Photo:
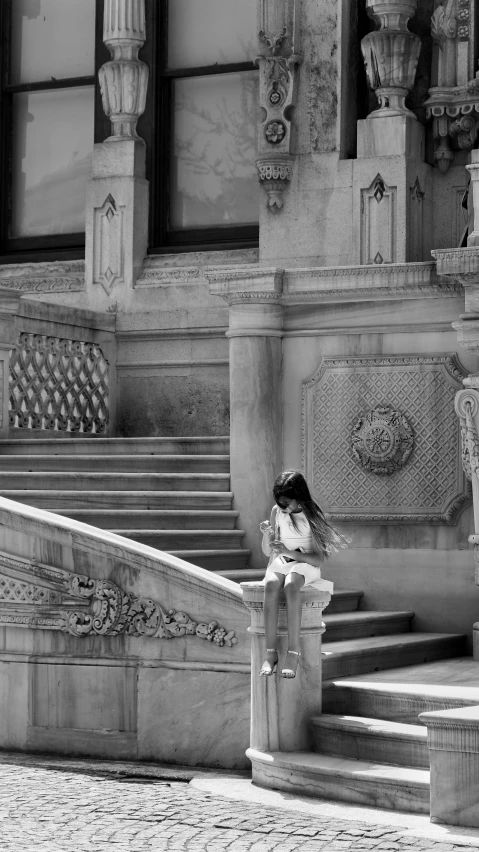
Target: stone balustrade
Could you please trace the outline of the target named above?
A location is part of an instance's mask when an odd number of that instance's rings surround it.
[[[0,360],[5,388],[2,437],[43,435],[61,432],[81,435],[96,434],[106,436],[115,435],[116,389],[116,354],[115,317],[110,314],[100,314],[73,308],[61,309],[57,306],[20,299],[18,294],[9,295],[2,291],[0,299],[0,342]]]

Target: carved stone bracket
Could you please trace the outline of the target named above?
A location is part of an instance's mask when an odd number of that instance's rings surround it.
[[[99,77],[104,112],[111,119],[113,134],[107,141],[128,138],[137,138],[136,126],[139,117],[145,110],[149,70],[147,66],[138,59],[138,53],[146,39],[144,0],[104,0],[104,23],[103,40],[112,53],[112,60],[106,63],[100,68]]]
[[[283,208],[283,192],[291,180],[294,160],[291,150],[291,138],[292,116],[295,103],[298,78],[298,69],[301,59],[294,51],[296,31],[295,24],[296,0],[290,4],[276,4],[283,7],[283,15],[279,14],[280,10],[276,9],[273,15],[275,24],[283,24],[276,33],[269,32],[268,24],[271,0],[263,0],[261,7],[263,26],[259,33],[259,40],[267,48],[267,53],[259,55],[256,60],[260,70],[260,102],[262,115],[258,137],[258,158],[256,162],[260,184],[265,190],[268,196],[267,207],[270,212],[277,213]]]
[[[415,14],[418,0],[367,0],[367,9],[379,28],[362,39],[361,46],[370,88],[375,91],[380,103],[379,109],[370,114],[369,118],[405,115],[416,118],[414,114],[405,107],[405,98],[413,87],[421,45],[420,37],[408,31],[407,22]]]
[[[39,564],[32,560],[23,559],[0,553],[0,625],[12,624],[19,627],[59,630],[77,637],[92,635],[112,636],[121,634],[166,639],[171,639],[191,635],[218,645],[231,647],[237,643],[234,631],[229,631],[215,620],[200,622],[193,621],[186,612],[163,608],[159,603],[124,591],[111,580],[100,580]]]
[[[471,79],[475,69],[474,47],[470,35],[475,25],[475,9],[470,0],[438,0],[431,19],[431,33],[435,44],[433,62],[433,74],[436,78],[436,85],[429,90],[429,99],[425,102],[427,118],[433,121],[433,134],[435,142],[435,161],[442,174],[447,171],[454,157],[454,149],[470,150],[474,147],[479,130],[479,78]]]

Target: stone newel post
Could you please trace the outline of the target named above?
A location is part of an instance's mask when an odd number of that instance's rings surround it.
[[[329,592],[308,588],[302,590],[301,658],[296,677],[292,679],[284,679],[278,674],[267,677],[258,677],[265,655],[264,622],[263,604],[264,586],[260,583],[242,583],[244,604],[251,612],[251,624],[249,631],[252,636],[251,725],[249,757],[254,761],[254,751],[268,752],[309,750],[311,746],[310,721],[312,716],[321,712],[321,636],[325,629],[322,619],[322,612],[331,599]],[[286,604],[284,598],[280,605],[278,635],[279,671],[287,650],[287,635]]]
[[[148,80],[148,68],[138,57],[138,52],[146,38],[144,0],[104,0],[104,41],[112,53],[112,60],[104,64],[99,72],[99,77],[104,111],[112,122],[112,135],[102,143],[94,146],[92,179],[89,185],[86,222],[86,283],[94,302],[100,285],[108,295],[118,286],[133,287],[141,270],[147,247],[148,219],[148,183],[145,179],[145,143],[136,133],[137,118],[144,112]]]

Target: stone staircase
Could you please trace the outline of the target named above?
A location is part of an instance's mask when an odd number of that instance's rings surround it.
[[[314,752],[265,753],[250,750],[255,781],[262,785],[299,794],[372,806],[422,813],[429,813],[429,762],[426,728],[418,722],[418,714],[424,711],[479,704],[479,665],[474,688],[470,690],[472,658],[456,659],[464,653],[466,636],[456,634],[411,633],[413,612],[377,612],[358,610],[363,593],[352,591],[335,592],[324,614],[326,630],[322,647],[323,694],[322,714],[311,718]]]
[[[244,572],[251,552],[242,547],[243,531],[236,528],[238,513],[232,509],[233,496],[230,490],[228,438],[58,438],[0,440],[0,492],[4,497],[54,512],[121,535],[178,556],[192,563],[235,579],[246,578],[258,572]]]

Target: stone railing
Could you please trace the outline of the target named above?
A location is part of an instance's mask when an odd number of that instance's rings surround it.
[[[113,436],[115,432],[116,386],[116,345],[114,316],[30,301],[20,300],[5,327],[5,344],[9,343],[8,390],[8,433],[10,437],[28,431],[30,437],[62,433],[81,436],[94,435]],[[7,433],[6,411],[2,430]]]
[[[4,749],[233,768],[246,768],[250,701],[250,644],[247,632],[248,617],[238,584],[150,547],[55,514],[0,498],[0,696],[9,695],[0,712],[0,749]]]

